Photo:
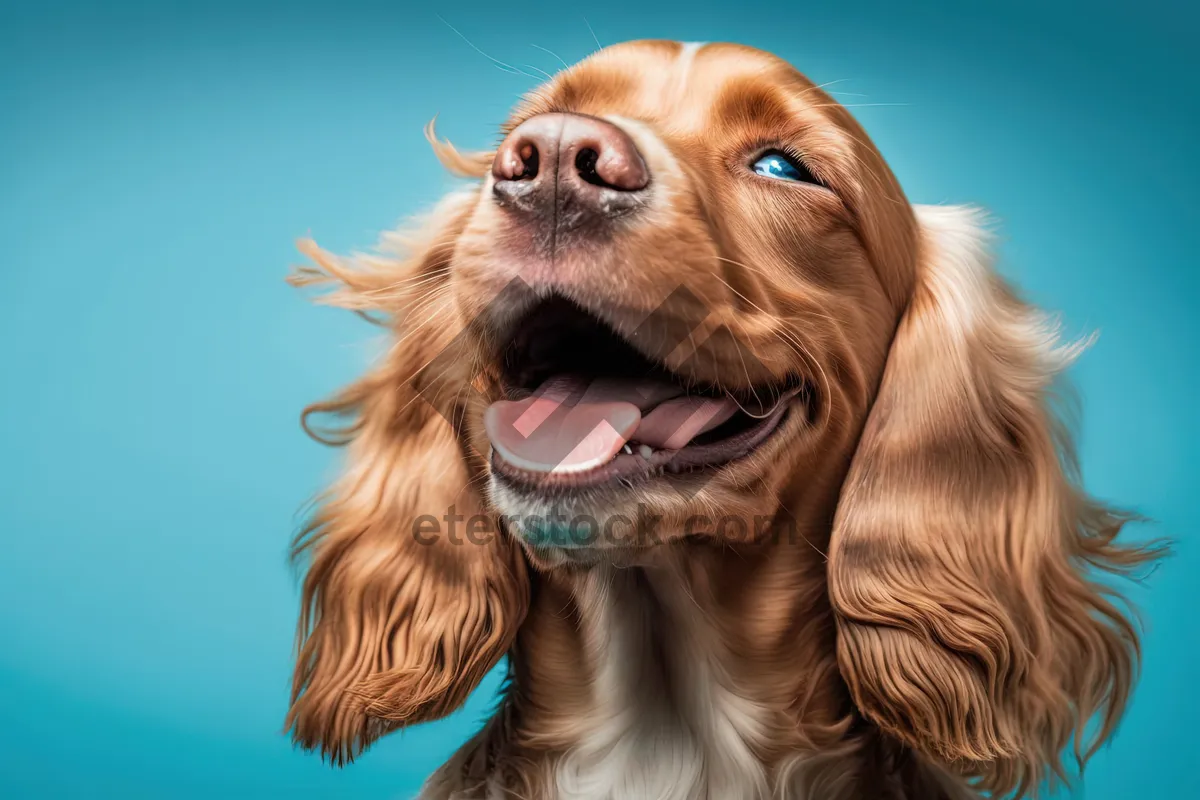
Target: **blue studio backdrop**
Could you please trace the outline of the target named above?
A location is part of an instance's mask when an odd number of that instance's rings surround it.
[[[1200,795],[1195,764],[1197,601],[1197,368],[1200,230],[1196,10],[1187,0],[1115,4],[1033,0],[987,3],[766,0],[565,4],[461,1],[447,6],[381,2],[6,2],[0,3],[0,737],[0,798],[404,798],[474,730],[492,703],[496,675],[453,717],[384,739],[354,766],[337,772],[282,737],[298,591],[284,555],[305,501],[332,475],[338,454],[310,442],[297,427],[298,410],[355,377],[381,345],[378,333],[346,312],[315,307],[283,282],[302,235],[338,252],[371,246],[379,232],[434,202],[451,184],[422,139],[421,127],[437,113],[442,133],[467,148],[488,146],[510,105],[536,82],[496,66],[485,54],[536,75],[587,55],[597,44],[636,38],[739,41],[781,54],[854,108],[915,202],[975,202],[1000,220],[1002,267],[1036,302],[1062,312],[1068,332],[1102,334],[1073,372],[1084,399],[1081,439],[1084,476],[1093,493],[1154,518],[1130,533],[1179,538],[1178,554],[1131,593],[1147,619],[1144,676],[1115,742],[1094,759],[1074,797],[1092,800],[1182,800]]]

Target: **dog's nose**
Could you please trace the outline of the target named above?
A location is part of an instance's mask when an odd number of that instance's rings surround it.
[[[641,203],[641,191],[649,185],[650,177],[646,164],[630,136],[615,124],[597,118],[565,113],[549,113],[535,116],[518,125],[500,145],[493,162],[494,192],[500,204],[528,211],[562,213],[568,206],[579,212],[609,216],[625,212]]]

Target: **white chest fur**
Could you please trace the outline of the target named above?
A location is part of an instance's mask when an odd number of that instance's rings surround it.
[[[645,578],[640,572],[597,570],[580,590],[587,655],[596,668],[594,679],[595,717],[579,721],[579,744],[557,763],[553,777],[561,800],[695,800],[735,798],[752,799],[769,797],[768,777],[750,745],[762,737],[763,710],[732,690],[709,625],[680,583]]]

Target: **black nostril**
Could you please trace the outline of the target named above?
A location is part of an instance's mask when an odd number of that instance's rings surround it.
[[[517,180],[526,179],[531,179],[537,176],[539,168],[539,154],[537,148],[531,143],[525,143],[520,149],[518,153],[524,167],[522,173],[516,177]]]
[[[599,174],[596,169],[600,154],[592,148],[581,148],[577,154],[575,160],[575,165],[581,179],[590,184],[601,186],[609,185]]]

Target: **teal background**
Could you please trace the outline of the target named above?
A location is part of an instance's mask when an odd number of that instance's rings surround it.
[[[437,112],[443,133],[467,148],[487,145],[512,102],[535,81],[497,68],[426,8],[390,3],[190,3],[0,4],[0,798],[403,798],[472,731],[488,709],[494,678],[453,718],[385,739],[351,769],[331,770],[281,737],[298,592],[284,553],[304,501],[333,473],[337,455],[306,440],[296,423],[299,409],[357,375],[381,342],[349,313],[313,307],[283,283],[297,237],[309,234],[337,252],[371,245],[379,231],[431,203],[450,185],[421,138],[421,126]],[[462,1],[439,12],[478,47],[506,63],[553,71],[558,63],[542,46],[573,62],[601,43],[644,37],[739,41],[777,52],[852,105],[916,202],[979,202],[1001,220],[1003,269],[1077,334],[1098,327],[1102,338],[1074,371],[1085,399],[1082,434],[1083,472],[1092,491],[1155,518],[1134,532],[1179,537],[1178,555],[1132,592],[1148,618],[1144,677],[1115,743],[1094,760],[1076,797],[1111,800],[1199,797],[1196,773],[1196,545],[1198,287],[1197,13],[1186,4],[1147,0],[1131,4],[823,2],[520,4]]]

